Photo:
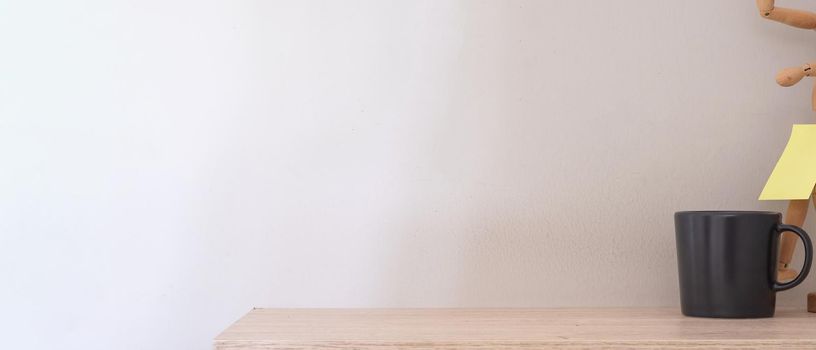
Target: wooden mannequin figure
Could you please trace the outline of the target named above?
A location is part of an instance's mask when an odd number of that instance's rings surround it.
[[[785,159],[785,152],[771,175],[760,199],[765,200],[790,200],[784,220],[786,224],[802,226],[806,218],[809,202],[812,198],[816,208],[816,198],[812,196],[814,192],[811,174],[794,174],[790,172],[778,171],[785,161],[789,162],[793,159]],[[756,0],[756,4],[760,14],[764,18],[786,24],[800,29],[816,29],[816,13],[792,9],[776,7],[774,0]],[[794,278],[797,272],[789,267],[795,248],[798,237],[794,234],[784,232],[780,241],[780,251],[778,263],[778,280],[788,280]],[[776,80],[779,85],[787,87],[795,85],[806,76],[816,76],[816,61],[797,67],[785,68],[777,74]],[[790,148],[802,147],[804,143],[803,139],[816,136],[816,125],[795,125],[789,142],[786,151]],[[809,186],[809,189],[804,187],[804,193],[800,190],[797,194],[785,193],[766,193],[777,182],[785,180],[790,181],[792,177],[804,186]],[[812,97],[812,108],[816,112],[816,85],[814,85]]]

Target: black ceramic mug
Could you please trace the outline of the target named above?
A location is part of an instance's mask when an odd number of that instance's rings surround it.
[[[812,243],[806,232],[799,227],[781,224],[781,214],[773,212],[733,211],[687,211],[675,213],[676,239],[682,314],[689,316],[735,318],[768,317],[774,316],[776,292],[790,289],[801,283],[808,275],[812,260]],[[776,280],[778,249],[780,234],[787,230],[798,235],[802,240],[805,254],[804,263],[800,274],[790,282],[780,283]]]

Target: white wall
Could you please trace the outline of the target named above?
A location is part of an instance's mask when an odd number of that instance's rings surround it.
[[[776,70],[816,58],[815,34],[761,20],[749,1],[228,1],[139,1],[0,1],[0,318],[4,347],[22,349],[207,349],[213,336],[252,307],[621,306],[678,305],[672,213],[684,209],[785,209],[783,203],[755,200],[788,137],[791,124],[811,122],[809,82],[784,90],[772,81]],[[780,294],[780,304],[803,306],[805,292],[816,290],[816,277],[805,286]],[[786,6],[813,8],[809,1],[785,1]]]

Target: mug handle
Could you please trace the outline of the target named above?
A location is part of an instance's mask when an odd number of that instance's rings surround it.
[[[799,236],[803,243],[805,251],[805,255],[802,270],[796,278],[788,282],[780,283],[774,279],[773,290],[776,291],[782,291],[790,289],[796,286],[805,280],[810,270],[812,261],[813,249],[811,240],[806,232],[802,229],[796,226],[791,225],[779,224],[777,234],[780,234],[785,231],[793,232]],[[775,270],[772,272],[775,274]]]

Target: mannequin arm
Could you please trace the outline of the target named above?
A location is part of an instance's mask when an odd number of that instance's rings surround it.
[[[811,62],[799,67],[792,67],[781,70],[776,77],[776,82],[780,85],[786,87],[793,86],[807,76],[816,76],[816,62]],[[816,83],[815,81],[812,96],[812,107],[815,112],[816,110]]]
[[[811,62],[799,67],[792,67],[786,68],[780,71],[776,76],[776,82],[780,85],[784,87],[792,86],[798,83],[802,79],[806,76],[812,76],[816,75],[816,62]]]
[[[800,10],[775,7],[774,0],[756,0],[757,9],[762,17],[798,28],[807,29],[816,29],[816,13]]]

